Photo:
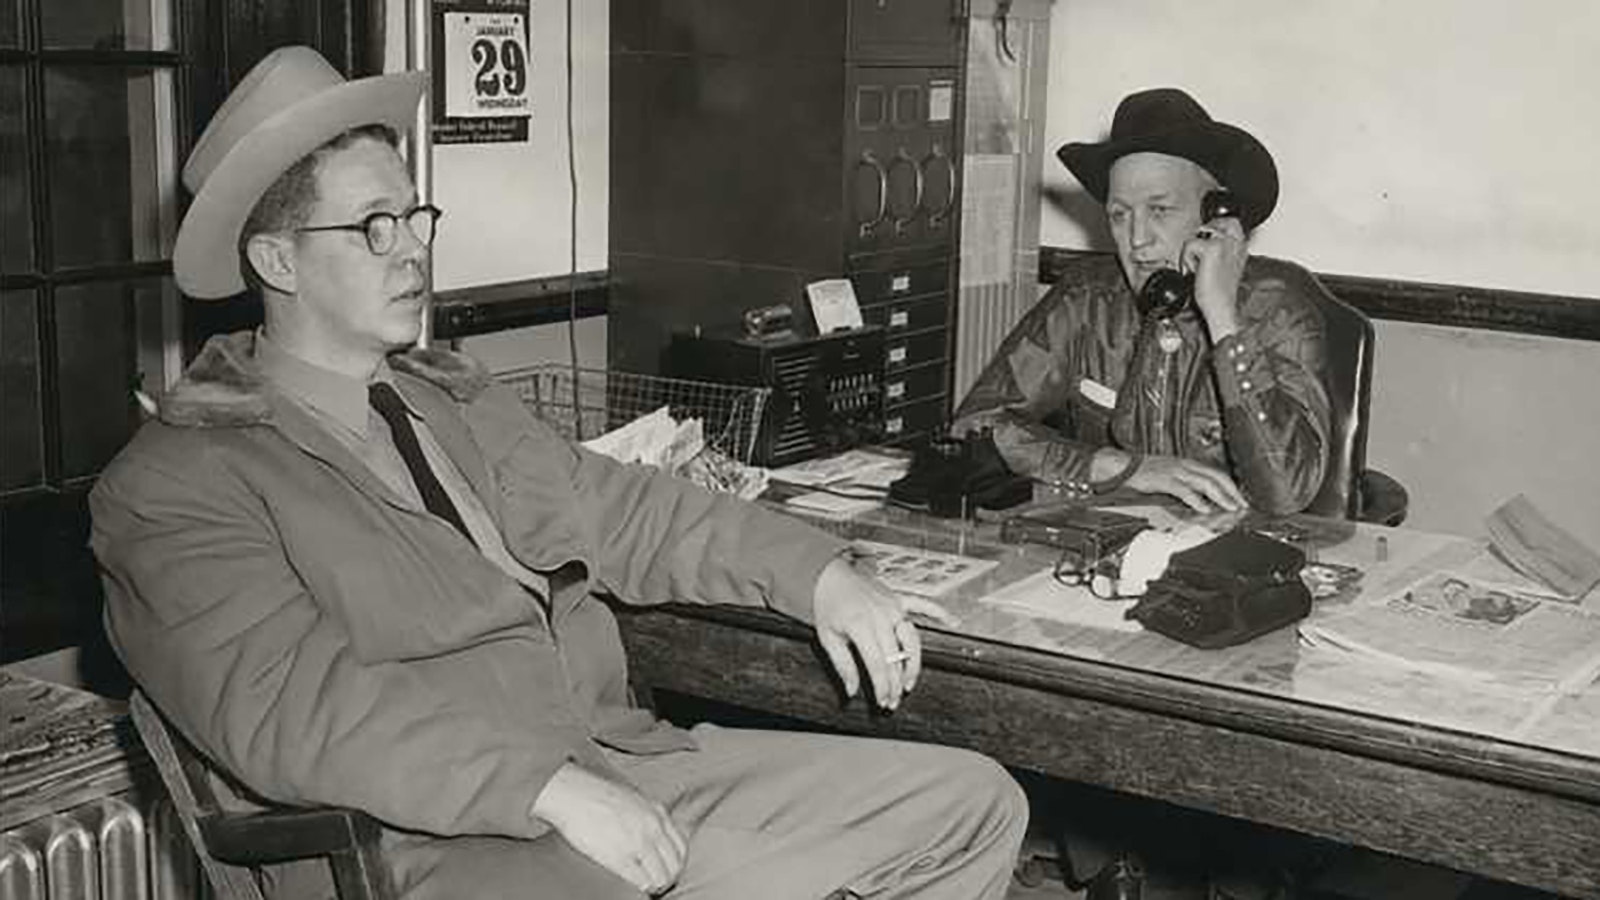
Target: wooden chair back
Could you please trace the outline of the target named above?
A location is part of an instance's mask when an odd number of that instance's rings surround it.
[[[135,691],[130,700],[131,714],[142,741],[172,799],[182,825],[219,900],[265,900],[252,868],[259,865],[317,857],[328,858],[340,900],[391,900],[396,895],[378,849],[380,827],[370,817],[349,809],[275,809],[258,812],[233,812],[222,809],[213,790],[209,763],[167,720],[141,691]]]

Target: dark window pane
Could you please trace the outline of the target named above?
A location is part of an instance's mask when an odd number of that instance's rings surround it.
[[[166,4],[166,0],[40,0],[40,11],[44,46],[52,48],[77,48],[153,50],[170,49],[170,43],[166,28],[157,33],[152,24],[152,4],[159,3]]]
[[[73,67],[46,69],[46,120],[50,195],[55,268],[162,259],[157,172],[169,163],[158,159],[155,126],[158,94],[165,101],[171,86],[171,73],[164,70]]]
[[[30,182],[28,173],[24,109],[24,69],[20,66],[0,66],[0,272],[11,273],[32,271],[32,243]]]
[[[20,28],[18,19],[19,15],[19,0],[0,0],[0,47],[14,47],[19,45]]]
[[[68,479],[97,472],[125,443],[135,422],[132,390],[135,343],[128,286],[118,283],[81,285],[58,288],[55,297],[63,474]]]
[[[8,491],[41,485],[43,476],[42,422],[39,389],[39,356],[35,297],[32,291],[0,291],[0,421],[5,424],[0,430],[0,490]]]

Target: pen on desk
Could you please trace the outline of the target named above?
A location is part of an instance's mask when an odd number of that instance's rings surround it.
[[[888,654],[885,658],[888,663],[897,663],[904,662],[910,659],[912,655],[908,652],[901,651]]]
[[[1387,537],[1380,534],[1376,539],[1375,556],[1377,561],[1382,562],[1387,561],[1389,552]]]

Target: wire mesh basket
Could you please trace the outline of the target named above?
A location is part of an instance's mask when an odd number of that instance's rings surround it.
[[[557,363],[547,363],[500,373],[496,378],[517,392],[526,408],[573,440],[589,440],[665,406],[675,419],[701,418],[707,445],[742,463],[750,464],[771,389],[758,386],[732,385],[586,368]]]

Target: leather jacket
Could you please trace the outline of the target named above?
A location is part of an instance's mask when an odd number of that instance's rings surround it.
[[[1330,405],[1322,380],[1325,361],[1325,331],[1317,297],[1326,291],[1309,271],[1293,263],[1259,256],[1249,257],[1239,289],[1240,330],[1213,346],[1197,311],[1183,313],[1169,324],[1141,321],[1126,280],[1114,256],[1087,256],[1074,259],[1063,276],[1015,326],[956,411],[957,433],[990,427],[999,452],[1014,471],[1053,485],[1087,488],[1093,452],[1106,445],[1145,454],[1188,457],[1229,471],[1256,509],[1276,514],[1304,510],[1320,489],[1329,446]]]

